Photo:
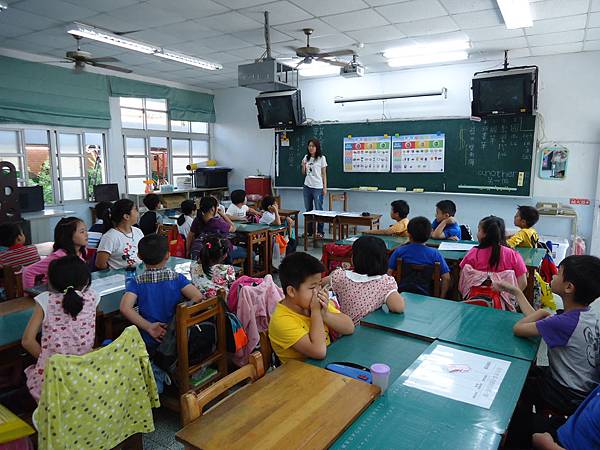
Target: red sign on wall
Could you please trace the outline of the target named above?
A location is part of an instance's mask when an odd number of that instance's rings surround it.
[[[590,205],[591,203],[590,199],[582,198],[571,198],[570,200],[570,204],[573,205]]]

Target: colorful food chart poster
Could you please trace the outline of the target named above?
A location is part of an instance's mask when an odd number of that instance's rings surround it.
[[[344,172],[390,172],[391,140],[389,136],[353,137],[349,136],[344,139]]]
[[[397,173],[432,172],[444,172],[445,140],[445,134],[440,133],[436,134],[408,135],[400,135],[392,136],[392,172]]]

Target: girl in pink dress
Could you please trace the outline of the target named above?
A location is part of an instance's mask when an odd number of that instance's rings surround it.
[[[55,354],[82,355],[92,350],[95,338],[96,308],[100,298],[88,288],[91,282],[91,275],[88,265],[74,254],[54,260],[50,264],[48,274],[50,290],[35,297],[36,306],[22,338],[22,346],[37,359],[37,363],[25,369],[29,391],[36,401],[39,401],[44,375],[44,369],[47,359]],[[41,328],[41,343],[35,339]]]
[[[229,241],[217,235],[213,235],[206,238],[204,245],[200,253],[199,261],[191,263],[192,283],[203,293],[204,298],[209,298],[215,296],[218,289],[224,288],[227,294],[231,286],[236,278],[234,266],[228,264],[224,264],[229,252]]]

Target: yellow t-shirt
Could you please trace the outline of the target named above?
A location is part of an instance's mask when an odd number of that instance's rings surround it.
[[[394,224],[390,226],[390,230],[394,233],[394,235],[402,236],[406,236],[407,234],[407,226],[409,222],[409,218],[404,218]]]
[[[532,248],[536,247],[539,240],[539,236],[537,232],[534,228],[527,228],[523,229],[520,229],[517,233],[507,240],[508,245],[513,248],[517,247],[528,248]]]
[[[303,360],[307,357],[293,348],[293,345],[310,332],[310,317],[296,312],[283,304],[279,303],[276,307],[271,317],[268,330],[272,348],[283,363],[292,359]],[[326,345],[330,344],[329,328],[325,325],[325,333]],[[330,301],[328,308],[328,312],[340,313]]]

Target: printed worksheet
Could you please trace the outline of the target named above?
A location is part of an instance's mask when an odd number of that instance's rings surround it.
[[[116,292],[125,289],[125,275],[121,273],[93,280],[91,284],[91,288],[99,295],[101,296]]]

